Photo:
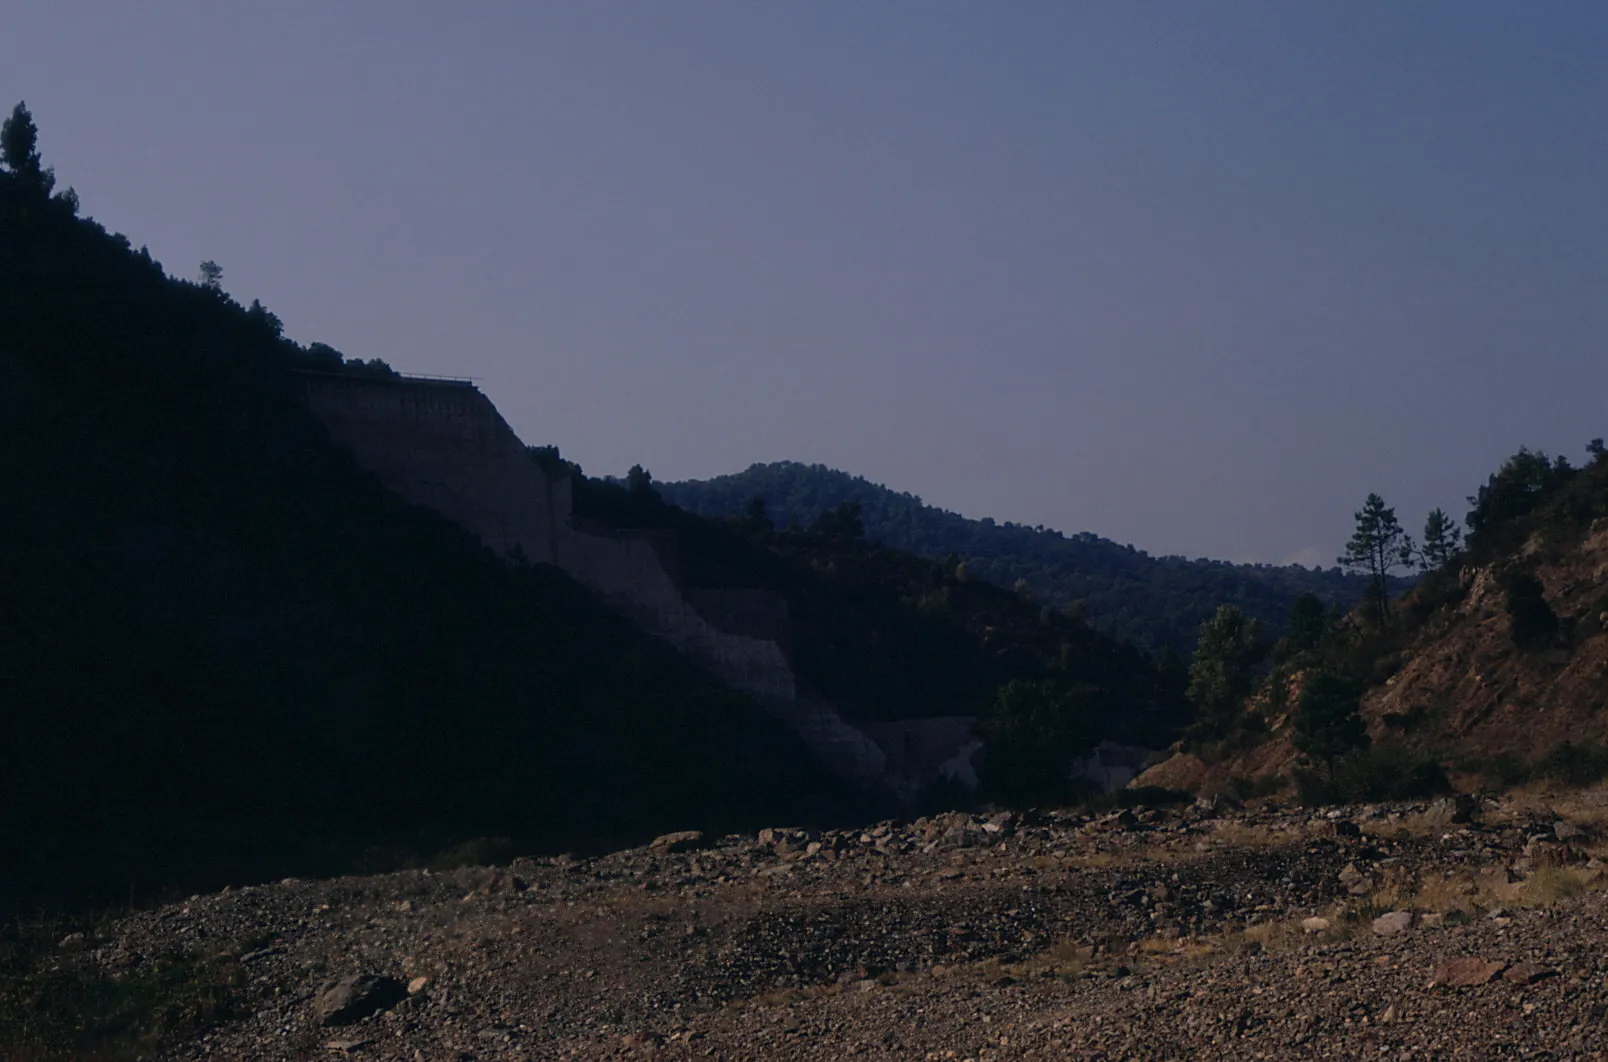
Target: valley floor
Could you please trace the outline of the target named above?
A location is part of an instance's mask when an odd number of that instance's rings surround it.
[[[246,887],[131,916],[61,950],[58,962],[89,964],[125,978],[173,950],[205,958],[231,978],[234,1017],[197,1038],[163,1047],[168,1059],[494,1060],[540,1058],[783,1059],[1608,1058],[1608,872],[1593,855],[1608,819],[1607,802],[1585,793],[1557,802],[1511,800],[1470,809],[1453,804],[1372,806],[1330,813],[1210,808],[983,819],[959,814],[813,838],[787,829],[711,843],[687,836],[593,860],[518,860],[513,866]]]

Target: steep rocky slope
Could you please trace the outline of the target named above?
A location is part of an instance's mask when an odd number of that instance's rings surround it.
[[[1608,460],[1598,457],[1534,510],[1476,539],[1468,552],[1403,597],[1396,605],[1397,631],[1352,651],[1365,663],[1373,680],[1363,697],[1361,710],[1374,745],[1394,745],[1445,764],[1462,785],[1503,786],[1541,770],[1590,776],[1608,734]],[[1290,741],[1291,713],[1285,710],[1270,716],[1271,739],[1208,766],[1195,756],[1180,756],[1151,770],[1137,782],[1199,790],[1220,788],[1233,778],[1287,775],[1297,758]],[[1525,574],[1535,577],[1557,631],[1527,640],[1516,628],[1510,605],[1512,579]],[[1265,695],[1251,709],[1266,714]]]

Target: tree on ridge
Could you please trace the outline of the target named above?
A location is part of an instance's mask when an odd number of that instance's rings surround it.
[[[1370,575],[1368,606],[1378,624],[1384,625],[1389,619],[1388,579],[1393,568],[1409,566],[1416,550],[1410,538],[1401,527],[1392,508],[1387,507],[1380,495],[1371,492],[1366,499],[1363,508],[1355,513],[1355,529],[1344,554],[1337,561],[1341,565]]]
[[[37,147],[38,131],[31,114],[25,103],[20,101],[16,104],[11,115],[0,127],[0,161],[14,177],[43,196],[48,197],[55,184],[54,171],[44,167]]]

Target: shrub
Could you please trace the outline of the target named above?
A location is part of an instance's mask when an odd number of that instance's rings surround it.
[[[1445,767],[1433,758],[1414,753],[1398,743],[1385,743],[1368,750],[1359,750],[1335,762],[1329,773],[1297,769],[1295,776],[1299,801],[1307,807],[1387,800],[1410,800],[1445,794],[1452,791]]]
[[[1534,774],[1534,768],[1513,752],[1502,752],[1488,760],[1481,768],[1482,775],[1504,790],[1529,783]]]
[[[1556,638],[1559,627],[1558,618],[1546,601],[1542,585],[1532,572],[1518,571],[1509,575],[1505,581],[1506,609],[1509,616],[1512,641],[1521,648],[1532,649],[1551,644]]]
[[[1293,722],[1293,744],[1303,754],[1323,762],[1332,770],[1335,761],[1351,752],[1368,746],[1369,738],[1359,712],[1361,687],[1345,677],[1331,672],[1321,671],[1309,675],[1304,683]]]
[[[1540,759],[1535,766],[1536,773],[1547,778],[1575,786],[1591,785],[1608,777],[1608,751],[1600,741],[1586,741],[1578,744],[1565,740]]]

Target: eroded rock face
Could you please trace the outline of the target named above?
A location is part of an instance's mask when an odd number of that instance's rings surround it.
[[[408,996],[408,987],[399,980],[387,976],[372,974],[352,974],[321,986],[314,1000],[314,1012],[320,1024],[326,1027],[349,1025],[378,1012],[389,1009]]]

